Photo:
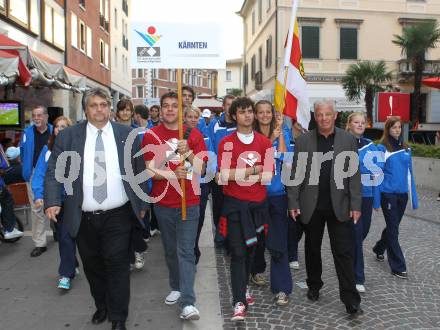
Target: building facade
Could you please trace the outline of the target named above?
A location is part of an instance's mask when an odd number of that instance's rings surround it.
[[[66,52],[65,56],[67,65],[87,77],[87,87],[98,87],[106,89],[110,91],[111,79],[110,66],[111,68],[110,37],[111,28],[110,19],[110,0],[97,0],[93,1],[79,0],[66,0]],[[77,119],[83,119],[84,115],[80,108],[77,112]]]
[[[222,70],[218,70],[218,91],[217,96],[222,97],[227,94],[237,93],[239,90],[243,91],[243,78],[242,80],[243,72],[242,65],[243,61],[242,58],[226,60],[226,69]]]
[[[129,41],[128,31],[130,31],[130,20],[131,0],[110,0],[111,34],[110,32],[111,58],[111,91],[113,98],[113,106],[115,107],[118,100],[124,97],[131,97],[131,66],[129,57],[131,44]]]
[[[308,89],[311,105],[316,98],[330,97],[335,99],[338,110],[348,111],[365,109],[363,102],[349,102],[346,98],[340,82],[347,69],[350,65],[362,60],[385,61],[389,70],[394,73],[394,83],[400,87],[401,91],[410,92],[412,88],[409,77],[412,69],[408,62],[401,53],[401,49],[392,43],[394,36],[401,34],[403,26],[426,20],[440,18],[440,1],[396,0],[300,0],[297,16],[299,27],[299,34]],[[284,44],[288,31],[291,13],[291,0],[245,0],[239,14],[243,17],[244,31],[244,60],[243,78],[245,94],[257,97],[272,99],[276,73],[284,57]],[[436,49],[426,55],[429,60],[426,75],[432,74],[440,62],[440,50]],[[433,106],[431,99],[438,93],[428,89],[422,89],[427,95],[427,114]]]
[[[132,97],[134,104],[145,104],[149,106],[153,104],[158,104],[161,96],[170,91],[177,91],[177,69],[138,69],[132,68]],[[217,95],[217,70],[184,69],[182,73],[182,84],[192,87],[197,95],[202,94]]]
[[[18,43],[18,47],[22,49],[19,55],[25,66],[29,66],[29,58],[34,57],[42,66],[51,65],[65,72],[63,66],[66,62],[66,35],[65,18],[66,14],[65,7],[67,3],[63,0],[0,0],[0,33],[4,42]],[[76,120],[75,110],[80,104],[79,93],[56,87],[54,81],[58,78],[47,73],[52,69],[47,66],[47,72],[38,67],[38,77],[33,78],[31,84],[25,87],[14,82],[13,88],[4,88],[0,93],[2,99],[20,100],[24,112],[25,122],[30,123],[30,110],[37,105],[43,105],[49,108],[49,112],[54,111]],[[1,44],[2,49],[13,49],[15,48]]]

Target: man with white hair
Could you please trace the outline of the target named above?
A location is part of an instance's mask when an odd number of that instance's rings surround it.
[[[334,102],[330,100],[323,100],[315,102],[314,112],[317,128],[299,136],[296,141],[294,158],[291,179],[300,180],[299,184],[287,185],[289,212],[293,219],[299,219],[304,224],[305,234],[305,255],[308,291],[307,296],[310,301],[317,301],[319,297],[319,291],[324,284],[321,278],[322,272],[321,249],[322,241],[325,225],[327,225],[334,262],[339,283],[340,298],[345,305],[347,313],[355,314],[361,311],[360,306],[361,300],[356,288],[353,266],[352,222],[356,223],[360,219],[361,201],[361,184],[357,151],[357,143],[354,137],[346,131],[335,127],[335,122],[337,114],[334,109]],[[353,156],[355,162],[350,161]]]

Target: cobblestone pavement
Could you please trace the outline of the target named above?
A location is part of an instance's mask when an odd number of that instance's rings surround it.
[[[392,276],[387,262],[378,263],[370,249],[379,237],[384,225],[382,213],[378,212],[373,215],[372,227],[364,244],[366,283],[367,292],[362,295],[362,308],[364,313],[356,317],[351,317],[346,314],[345,309],[339,298],[337,279],[329,246],[329,241],[326,233],[322,250],[324,284],[319,301],[312,303],[306,297],[307,289],[301,289],[297,282],[305,282],[305,275],[303,240],[300,244],[300,270],[293,271],[294,286],[289,305],[282,307],[275,306],[269,286],[261,288],[251,285],[251,291],[256,301],[255,305],[250,307],[246,323],[236,324],[230,321],[232,309],[231,302],[229,268],[229,258],[225,256],[223,250],[216,253],[218,270],[221,306],[224,319],[224,329],[373,329],[440,329],[440,265],[438,261],[440,256],[440,219],[440,202],[436,202],[437,192],[420,191],[421,209],[416,213],[410,212],[402,219],[400,240],[406,259],[409,276],[409,280],[401,280]],[[269,278],[269,262],[265,278]]]
[[[440,223],[440,202],[436,200],[440,192],[440,186],[438,191],[431,191],[418,188],[419,209],[413,210],[407,209],[407,215],[412,217],[419,218],[424,220],[429,221]]]

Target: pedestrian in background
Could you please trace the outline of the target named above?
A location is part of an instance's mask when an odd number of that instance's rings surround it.
[[[78,262],[76,258],[76,248],[74,239],[70,235],[64,222],[64,208],[62,206],[55,225],[57,228],[57,238],[59,250],[60,260],[58,272],[60,276],[57,285],[58,289],[70,290],[71,286],[71,280],[74,278],[78,271]],[[55,137],[64,129],[72,125],[71,120],[63,116],[60,116],[53,121],[54,128],[53,133],[49,139],[48,144],[44,146],[40,153],[31,183],[33,194],[35,198],[33,202],[36,208],[40,207],[44,207],[44,182],[46,174],[48,161],[53,148]],[[65,197],[65,192],[63,189],[62,194],[62,201]]]
[[[255,131],[262,134],[271,140],[274,149],[275,167],[274,175],[270,184],[266,186],[267,190],[270,220],[270,226],[268,230],[269,239],[276,241],[281,246],[281,253],[271,253],[271,265],[270,278],[271,290],[274,295],[275,303],[280,306],[287,305],[289,301],[289,296],[292,291],[292,277],[289,266],[288,255],[288,229],[290,221],[287,208],[287,197],[284,185],[281,181],[281,173],[285,152],[294,152],[290,142],[293,139],[289,128],[283,125],[283,119],[280,113],[276,113],[272,104],[268,101],[263,100],[257,102],[255,106],[256,110],[255,121]],[[256,257],[264,258],[264,247],[259,257],[257,252]],[[260,243],[264,246],[264,241]],[[263,236],[260,240],[264,240]]]
[[[116,120],[117,122],[130,127],[133,128],[137,128],[138,126],[134,121],[134,109],[133,104],[130,99],[124,98],[120,100],[119,100],[116,106]]]
[[[160,106],[158,105],[152,105],[149,110],[149,116],[147,128],[151,128],[160,124]]]
[[[362,198],[361,217],[359,221],[353,225],[354,263],[354,268],[356,284],[356,289],[363,294],[366,290],[364,285],[365,281],[363,246],[363,242],[367,236],[371,225],[373,206],[378,209],[380,202],[380,195],[378,187],[374,183],[376,180],[378,173],[373,173],[370,166],[365,162],[365,158],[372,152],[379,151],[372,141],[363,136],[366,126],[366,115],[362,112],[354,112],[348,116],[347,121],[346,130],[352,134],[356,139],[358,147],[360,170],[361,175],[369,177],[369,184],[362,184]],[[382,166],[382,163],[377,161],[377,156],[373,164],[377,166]],[[369,161],[373,162],[373,158]]]
[[[9,162],[5,153],[2,146],[0,144],[0,200],[1,222],[4,229],[4,236],[5,240],[15,239],[23,236],[23,232],[16,228],[17,220],[14,210],[14,201],[11,193],[8,189],[4,181],[3,177],[6,171],[9,166]]]
[[[201,252],[199,246],[199,241],[205,218],[205,214],[210,190],[209,182],[205,182],[205,178],[203,175],[200,179],[200,187],[201,191],[200,196],[200,210],[198,227],[194,250],[195,254],[195,261],[196,265],[197,265],[201,256]],[[185,107],[184,116],[184,121],[187,127],[193,129],[197,129],[200,117],[200,109],[193,106],[189,106]],[[204,140],[207,150],[211,149],[210,141],[209,138],[204,136]],[[214,169],[211,171],[215,171],[215,167]]]
[[[384,153],[385,162],[383,169],[383,180],[380,186],[380,201],[386,224],[379,241],[377,241],[373,249],[378,261],[384,261],[384,253],[387,252],[387,259],[393,275],[399,278],[407,279],[407,269],[404,255],[399,242],[399,227],[409,200],[413,209],[418,209],[418,201],[416,187],[413,172],[411,150],[403,140],[402,133],[402,123],[400,117],[392,116],[387,119],[381,140],[377,148]]]
[[[235,132],[236,128],[235,122],[228,113],[235,96],[231,95],[226,95],[223,99],[223,113],[219,116],[213,119],[207,129],[207,136],[209,137],[211,144],[212,152],[218,156],[218,146],[223,138]],[[219,248],[224,247],[224,238],[219,234],[217,229],[222,210],[224,195],[221,185],[220,187],[215,180],[211,180],[212,206],[212,210],[214,226],[216,227],[216,231],[214,239],[215,246]]]
[[[42,149],[47,143],[53,131],[53,126],[48,123],[48,115],[47,108],[41,105],[32,108],[32,124],[24,130],[20,142],[20,152],[22,163],[22,175],[27,184],[29,199],[33,202],[34,198],[30,182],[31,182],[35,167]],[[38,257],[47,250],[46,225],[46,219],[43,208],[42,206],[38,207],[32,202],[32,237],[35,247],[31,252],[31,257]]]
[[[357,144],[353,136],[341,129],[335,127],[336,113],[333,100],[321,100],[314,103],[314,116],[317,124],[317,128],[301,135],[296,139],[294,160],[292,170],[292,179],[305,168],[305,174],[300,184],[287,186],[289,210],[293,220],[302,215],[299,219],[305,226],[305,253],[308,291],[307,296],[310,301],[317,301],[319,297],[319,292],[323,285],[322,272],[321,247],[325,225],[327,226],[334,262],[339,283],[340,298],[345,305],[347,313],[354,314],[359,312],[361,299],[356,289],[353,265],[353,232],[352,223],[359,220],[361,212],[361,180],[357,163],[354,175],[344,179],[342,189],[337,188],[336,181],[341,173],[336,173],[335,160],[338,155],[343,152],[351,152],[357,157]],[[306,152],[307,162],[298,166],[299,155]],[[318,185],[310,182],[311,176],[314,180],[318,171],[319,179]],[[322,153],[318,164],[316,164],[316,153]]]
[[[9,167],[5,171],[3,178],[6,185],[25,182],[22,175],[22,167],[20,153],[20,148],[12,146],[9,146],[5,153],[7,158],[9,162]]]

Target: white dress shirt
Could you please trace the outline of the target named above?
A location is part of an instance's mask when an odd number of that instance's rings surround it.
[[[110,210],[121,206],[128,202],[128,198],[123,183],[119,163],[117,147],[112,126],[109,121],[102,129],[102,138],[105,151],[105,157],[107,180],[107,197],[100,205],[93,197],[94,167],[94,161],[96,140],[98,133],[98,129],[89,122],[86,129],[86,137],[83,160],[84,164],[83,179],[83,197],[82,210],[86,212],[102,210]]]

